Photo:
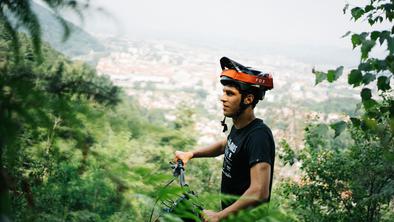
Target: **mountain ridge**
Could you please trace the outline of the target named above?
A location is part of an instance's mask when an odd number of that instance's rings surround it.
[[[87,62],[91,62],[97,60],[93,54],[103,54],[107,53],[106,47],[98,40],[94,37],[85,31],[81,28],[69,21],[65,19],[69,27],[71,32],[67,39],[63,41],[64,34],[64,30],[62,25],[56,18],[54,14],[43,6],[33,2],[32,9],[36,14],[39,20],[41,25],[42,33],[43,40],[49,43],[52,47],[66,55],[72,58],[76,58],[83,57]]]

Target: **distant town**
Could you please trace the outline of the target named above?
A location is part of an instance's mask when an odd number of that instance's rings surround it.
[[[123,87],[127,94],[134,97],[143,107],[163,110],[166,120],[174,121],[176,117],[175,113],[179,105],[185,105],[196,112],[196,130],[200,133],[198,143],[205,144],[212,142],[221,136],[221,127],[219,122],[222,118],[220,101],[221,87],[219,80],[220,69],[219,60],[222,56],[227,56],[243,64],[272,74],[274,78],[274,89],[268,92],[264,101],[258,104],[256,111],[257,116],[265,120],[272,128],[276,138],[289,140],[295,147],[302,144],[303,128],[307,123],[316,119],[325,122],[330,122],[344,118],[344,113],[353,111],[359,96],[356,91],[350,90],[346,83],[347,79],[345,75],[335,83],[335,91],[332,84],[324,83],[315,86],[315,77],[311,69],[315,67],[322,70],[333,68],[323,64],[306,64],[283,57],[266,55],[256,56],[247,55],[243,53],[236,57],[229,56],[237,53],[191,46],[172,42],[156,41],[134,41],[126,39],[119,39],[107,38],[100,41],[111,51],[108,55],[99,59],[96,68],[99,75],[107,75],[117,85]],[[353,104],[342,104],[343,106],[322,107],[318,104],[332,100],[335,105],[335,98],[346,98]]]

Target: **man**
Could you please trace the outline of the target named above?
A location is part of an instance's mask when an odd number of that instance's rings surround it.
[[[224,154],[224,159],[222,171],[221,193],[226,194],[240,196],[237,200],[228,202],[222,201],[222,211],[216,212],[209,210],[204,210],[204,219],[207,221],[217,222],[242,209],[252,207],[264,202],[269,202],[271,190],[274,165],[275,150],[275,146],[271,130],[264,124],[262,120],[255,117],[254,112],[254,108],[258,102],[264,98],[266,90],[273,89],[273,82],[272,77],[259,71],[248,68],[230,59],[223,57],[220,61],[223,72],[219,78],[223,86],[223,93],[221,100],[223,107],[224,119],[222,122],[225,131],[227,127],[225,123],[226,116],[232,118],[233,124],[231,131],[226,140],[219,141],[209,146],[188,152],[176,151],[175,158],[180,159],[186,164],[191,158],[210,157],[214,157]]]

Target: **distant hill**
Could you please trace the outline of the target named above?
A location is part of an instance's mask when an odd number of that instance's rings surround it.
[[[32,7],[38,16],[42,29],[43,39],[47,42],[54,48],[66,55],[72,58],[81,57],[85,60],[91,61],[95,60],[94,55],[101,54],[106,52],[106,48],[96,39],[92,36],[77,26],[70,22],[68,24],[71,30],[71,33],[68,39],[64,42],[62,41],[64,32],[62,26],[59,22],[55,17],[52,12],[40,5],[33,3]]]

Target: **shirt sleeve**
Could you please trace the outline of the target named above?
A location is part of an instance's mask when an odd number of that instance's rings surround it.
[[[246,142],[246,152],[248,156],[249,164],[250,167],[257,163],[264,162],[269,163],[271,166],[273,161],[272,158],[272,136],[270,133],[263,129],[257,129],[250,133],[248,138]]]

